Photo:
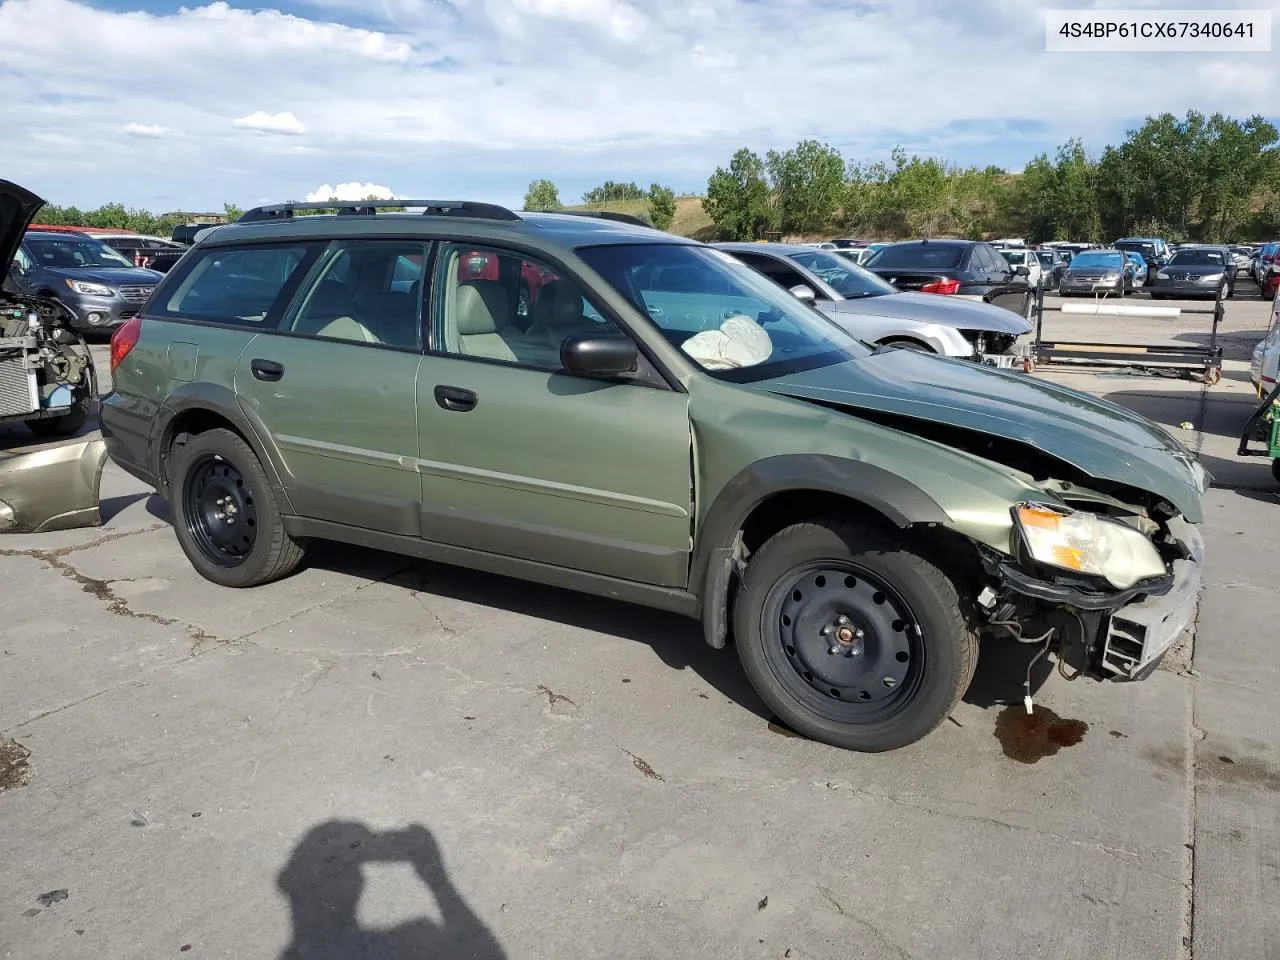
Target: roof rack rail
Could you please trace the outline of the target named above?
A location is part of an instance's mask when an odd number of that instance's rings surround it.
[[[259,206],[244,212],[237,222],[243,223],[279,219],[292,219],[296,211],[313,210],[336,210],[339,216],[374,216],[379,209],[421,209],[422,215],[443,216],[509,221],[521,220],[517,214],[500,205],[469,201],[456,201],[393,199],[351,202],[332,200],[325,201],[291,202]]]
[[[572,216],[589,217],[650,228],[654,228],[652,223],[634,215],[609,211],[591,210],[559,210],[554,212]]]

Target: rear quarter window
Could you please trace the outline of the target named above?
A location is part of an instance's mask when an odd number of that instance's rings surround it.
[[[178,276],[173,276],[147,312],[155,316],[197,320],[209,323],[236,326],[268,327],[274,324],[321,246],[315,243],[279,244],[207,248],[194,254]]]

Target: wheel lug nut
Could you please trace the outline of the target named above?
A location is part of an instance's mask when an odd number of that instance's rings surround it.
[[[842,652],[840,646],[836,645],[832,645],[829,649],[829,655],[837,655]]]

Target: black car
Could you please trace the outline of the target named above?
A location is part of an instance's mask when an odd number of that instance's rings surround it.
[[[1182,246],[1169,262],[1157,271],[1151,290],[1152,299],[1161,299],[1168,297],[1221,299],[1234,296],[1235,270],[1229,249],[1223,245]]]
[[[217,223],[187,223],[174,227],[171,233],[171,240],[186,246],[191,246],[202,232],[221,225]]]
[[[120,234],[122,235],[104,235],[97,238],[115,250],[133,261],[135,265],[148,268],[165,274],[181,257],[186,251],[187,247],[179,243],[157,237],[138,235]]]
[[[71,311],[75,328],[84,332],[109,331],[135,315],[150,296],[163,274],[153,270],[134,266],[132,261],[101,241],[81,233],[67,233],[41,230],[26,232],[10,265],[8,281],[16,293],[56,300]]]
[[[1030,269],[1025,266],[1014,267],[990,244],[976,241],[927,239],[891,244],[882,248],[864,263],[864,267],[901,290],[950,295],[987,302],[1010,310],[1023,316],[1029,316],[1035,296],[1028,278]]]

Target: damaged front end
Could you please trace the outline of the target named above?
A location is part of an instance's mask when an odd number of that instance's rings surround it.
[[[1063,667],[1098,680],[1135,681],[1149,676],[1193,619],[1202,575],[1205,544],[1197,527],[1169,511],[1100,514],[1072,509],[1060,502],[1020,503],[1013,510],[1015,538],[1012,555],[979,545],[978,549],[988,584],[976,598],[989,626],[1023,642],[1036,641],[1055,652]],[[1088,529],[1105,533],[1090,536]],[[1061,528],[1074,523],[1075,530]]]
[[[96,394],[96,373],[88,344],[70,327],[67,309],[55,300],[0,292],[0,422],[22,421],[38,437],[74,434],[86,422],[89,406]]]
[[[101,480],[107,457],[106,444],[99,438],[16,455],[0,456],[0,533],[36,533],[100,525],[102,521],[99,502]]]

